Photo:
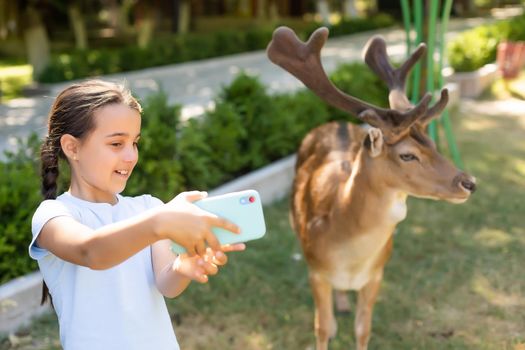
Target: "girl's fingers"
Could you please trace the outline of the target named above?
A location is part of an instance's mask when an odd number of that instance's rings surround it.
[[[197,270],[196,268],[194,280],[200,283],[204,283],[208,282],[208,277],[203,268],[198,268]]]
[[[195,246],[191,246],[189,247],[185,247],[186,249],[186,254],[190,257],[192,257],[196,255],[196,253]]]
[[[213,263],[216,265],[224,265],[226,264],[228,260],[227,255],[220,251],[217,251],[214,255],[212,259]]]
[[[216,237],[212,232],[209,232],[206,236],[206,241],[208,245],[212,250],[216,251],[221,250],[221,247],[220,243]]]
[[[206,247],[205,242],[201,240],[195,245],[196,253],[200,256],[205,256],[206,254]]]
[[[218,266],[210,262],[204,262],[202,266],[202,268],[205,270],[205,274],[208,275],[216,275],[218,272]]]
[[[227,220],[224,219],[217,216],[212,216],[210,222],[211,226],[218,227],[225,229],[233,233],[237,234],[241,233],[241,232],[240,228],[236,225]]]
[[[235,244],[231,244],[223,245],[221,246],[221,250],[224,252],[230,252],[241,251],[245,250],[246,246],[244,243],[237,243]]]
[[[201,191],[189,191],[187,192],[183,192],[176,197],[181,197],[187,201],[192,202],[202,199],[207,197],[207,192]]]

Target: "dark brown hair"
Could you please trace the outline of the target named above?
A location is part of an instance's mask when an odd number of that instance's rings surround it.
[[[60,140],[63,135],[69,134],[79,139],[85,138],[95,127],[94,112],[101,107],[111,104],[124,104],[141,113],[142,109],[139,103],[123,85],[99,80],[89,80],[69,86],[58,95],[51,108],[48,118],[48,134],[41,147],[40,155],[41,161],[42,193],[45,199],[55,199],[57,195],[57,181],[59,174],[59,158],[66,159],[61,147]],[[47,287],[44,281],[41,304],[45,303],[50,295]]]

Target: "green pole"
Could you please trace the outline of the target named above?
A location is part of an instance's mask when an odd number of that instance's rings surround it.
[[[448,108],[446,108],[441,117],[441,120],[449,148],[451,154],[454,162],[459,168],[463,169],[464,167],[461,158],[452,130],[449,114]],[[445,0],[443,8],[441,24],[440,47],[439,72],[439,86],[441,89],[444,85],[444,81],[442,73],[443,63],[443,58],[445,51],[445,33],[448,26],[448,22],[450,14],[452,4],[452,0]]]
[[[439,53],[440,51],[439,60],[439,86],[441,89],[444,85],[444,79],[441,73],[443,68],[443,59],[445,52],[445,35],[448,24],[449,17],[452,4],[452,0],[445,0],[445,4],[444,4],[443,8],[440,32],[440,42]]]
[[[407,58],[410,54],[411,50],[411,35],[410,37],[411,27],[410,9],[409,7],[408,0],[401,0],[401,6],[403,19],[406,35],[406,36]]]
[[[400,0],[403,17],[403,21],[406,33],[407,55],[410,56],[411,47],[417,45],[423,41],[423,11],[422,0],[413,0],[414,6],[414,17],[416,36],[416,40],[415,45],[412,45],[411,35],[411,21],[409,0]],[[435,50],[436,25],[438,14],[439,4],[439,0],[433,0],[430,7],[428,32],[427,79],[426,86],[427,90],[433,93],[436,88],[434,78],[434,65],[433,54]],[[441,117],[438,121],[433,121],[429,126],[429,135],[435,140],[439,148],[439,135],[437,131],[439,125],[443,127],[446,139],[454,162],[459,168],[464,168],[461,159],[454,137],[449,116],[448,109],[445,109]],[[438,69],[439,74],[437,83],[439,90],[444,86],[444,80],[442,75],[443,59],[445,52],[445,35],[448,24],[452,3],[452,0],[443,0],[443,8],[440,27],[440,33]],[[411,100],[413,104],[417,103],[419,96],[419,85],[421,77],[421,68],[420,63],[417,63],[412,74],[412,93]]]
[[[434,78],[434,55],[435,47],[436,21],[438,14],[438,0],[431,0],[430,9],[429,23],[428,28],[428,35],[427,42],[428,40],[427,61],[427,91],[431,92],[434,96],[435,87]],[[429,126],[429,135],[436,143],[439,148],[439,141],[437,138],[437,131],[436,122],[434,119]]]
[[[423,11],[422,0],[414,0],[414,15],[416,35],[416,41],[414,46],[418,45],[422,42],[423,30],[422,23]],[[418,102],[419,97],[419,93],[421,74],[421,62],[417,62],[414,68],[413,80],[412,89],[412,103],[415,104]]]

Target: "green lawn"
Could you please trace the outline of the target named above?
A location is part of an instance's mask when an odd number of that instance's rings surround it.
[[[399,227],[395,240],[393,256],[386,269],[385,280],[375,309],[370,349],[494,349],[525,350],[525,228],[523,216],[525,209],[525,110],[521,118],[503,115],[479,115],[454,113],[453,120],[460,149],[468,171],[478,178],[478,190],[467,204],[457,205],[410,198],[408,217]],[[265,239],[249,244],[247,252],[233,254],[227,267],[207,285],[192,285],[180,298],[168,302],[182,349],[192,350],[209,349],[255,350],[266,349],[300,350],[313,348],[313,304],[308,284],[305,262],[300,258],[300,249],[288,225],[287,200],[265,208],[268,230]],[[19,349],[52,349],[57,337],[57,328],[49,316],[42,321],[34,323],[29,335],[22,337],[24,342],[44,344],[41,339],[47,339],[47,344],[40,347],[25,345]],[[338,317],[339,333],[331,345],[332,350],[353,348],[353,314]]]
[[[20,97],[23,86],[30,84],[32,81],[32,69],[31,65],[27,64],[0,61],[0,101],[4,102],[13,98]]]

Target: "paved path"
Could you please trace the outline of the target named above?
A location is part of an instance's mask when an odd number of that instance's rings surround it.
[[[300,82],[270,62],[263,51],[241,54],[206,60],[146,69],[137,71],[105,76],[102,78],[113,81],[126,81],[136,96],[142,98],[162,87],[168,94],[170,102],[181,104],[183,117],[189,117],[201,114],[205,108],[213,107],[213,100],[222,86],[229,84],[241,70],[259,77],[272,93],[290,91],[303,87]],[[3,158],[3,151],[14,149],[17,137],[24,137],[34,130],[40,135],[46,135],[46,118],[54,97],[71,82],[52,84],[49,95],[30,98],[16,99],[0,106],[0,159]],[[329,39],[322,52],[323,64],[327,72],[332,71],[340,62],[361,61],[361,51],[367,40],[374,34],[383,35],[388,43],[388,53],[395,58],[402,58],[405,53],[405,41],[404,31],[400,28],[385,29]],[[485,18],[454,20],[450,22],[446,40],[450,40],[461,31],[494,20]]]

